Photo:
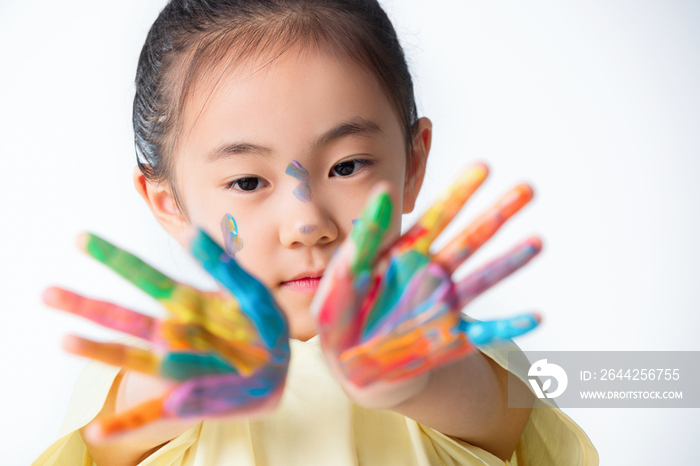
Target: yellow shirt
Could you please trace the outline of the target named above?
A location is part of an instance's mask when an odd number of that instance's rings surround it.
[[[392,411],[366,409],[353,404],[344,394],[329,372],[320,348],[318,336],[306,342],[291,340],[292,357],[286,386],[280,405],[272,415],[261,420],[249,421],[204,421],[181,435],[141,462],[139,466],[214,466],[321,465],[344,466],[360,465],[403,466],[443,465],[534,466],[598,466],[598,455],[590,440],[580,427],[558,408],[543,408],[542,400],[537,401],[512,458],[505,462],[485,450],[445,435]],[[43,452],[32,466],[92,466],[93,462],[78,431],[100,411],[119,368],[90,361],[78,380],[58,440]],[[507,351],[520,350],[513,342],[504,345],[479,348],[507,370]],[[143,347],[145,343],[133,337],[120,342]]]

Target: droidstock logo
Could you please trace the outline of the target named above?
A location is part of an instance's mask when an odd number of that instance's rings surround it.
[[[528,377],[550,377],[543,381],[541,389],[536,378],[530,378],[528,379],[534,391],[538,398],[555,398],[561,395],[566,389],[568,382],[568,378],[566,373],[560,366],[551,363],[547,363],[547,359],[541,359],[532,364],[528,372]],[[556,390],[552,393],[548,393],[553,377],[557,382]]]

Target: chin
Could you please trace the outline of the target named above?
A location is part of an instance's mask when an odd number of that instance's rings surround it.
[[[317,334],[315,322],[310,313],[310,306],[313,299],[313,295],[287,292],[282,292],[279,297],[275,298],[285,314],[289,325],[291,338],[303,341],[310,339]]]
[[[317,331],[315,325],[311,317],[307,312],[306,318],[289,319],[290,331],[290,337],[297,340],[306,341],[317,335]]]

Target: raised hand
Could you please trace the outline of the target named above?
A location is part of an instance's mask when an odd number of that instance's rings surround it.
[[[386,248],[381,246],[391,221],[393,205],[391,197],[386,190],[378,192],[369,201],[348,239],[327,269],[312,308],[317,321],[324,353],[345,391],[357,402],[370,407],[388,407],[401,401],[411,390],[407,387],[436,367],[475,351],[474,345],[520,335],[536,327],[540,320],[538,314],[527,314],[508,319],[480,322],[467,320],[461,313],[462,308],[480,294],[524,265],[541,250],[541,241],[536,238],[529,238],[501,257],[487,264],[455,284],[451,279],[453,272],[497,231],[501,225],[532,198],[532,189],[526,185],[516,186],[492,207],[468,226],[446,246],[434,255],[430,253],[430,245],[455,216],[488,174],[487,166],[479,163],[464,172],[411,229]]]
[[[86,234],[79,239],[82,249],[160,302],[170,313],[165,319],[156,319],[110,303],[87,298],[60,288],[48,288],[43,295],[46,304],[83,317],[102,325],[152,342],[152,351],[114,343],[100,343],[70,335],[63,345],[71,352],[117,366],[167,379],[169,388],[163,396],[140,404],[118,415],[100,420],[97,438],[105,438],[125,433],[157,420],[190,418],[251,416],[264,414],[276,406],[282,393],[289,360],[289,332],[285,317],[264,285],[246,272],[209,237],[200,230],[190,244],[191,253],[228,292],[204,292],[174,281],[134,256],[91,234]]]

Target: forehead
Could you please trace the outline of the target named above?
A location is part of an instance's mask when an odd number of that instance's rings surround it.
[[[262,57],[247,60],[235,66],[221,65],[211,69],[196,82],[182,111],[182,123],[177,151],[183,153],[202,152],[235,138],[256,141],[276,150],[305,148],[318,134],[339,123],[359,118],[378,123],[385,137],[394,138],[397,144],[402,144],[402,131],[397,114],[374,77],[359,65],[349,60],[341,60],[322,50],[293,48],[274,58]]]

